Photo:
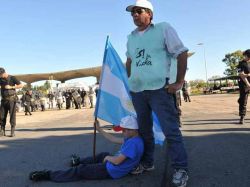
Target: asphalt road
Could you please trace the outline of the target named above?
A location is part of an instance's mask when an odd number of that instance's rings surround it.
[[[75,153],[84,156],[92,155],[93,149],[93,109],[82,109],[80,110],[59,110],[40,112],[36,112],[31,116],[26,116],[22,113],[17,113],[17,126],[16,137],[12,138],[8,137],[0,137],[0,187],[31,187],[35,186],[40,187],[76,187],[80,186],[95,187],[159,187],[167,187],[170,180],[168,175],[170,170],[166,152],[166,146],[156,146],[155,157],[156,170],[137,176],[130,176],[117,180],[88,181],[84,180],[78,182],[64,183],[41,182],[35,183],[29,181],[28,176],[29,172],[34,170],[51,169],[67,169],[71,153]],[[246,119],[246,125],[238,125],[238,110],[237,99],[238,95],[228,94],[220,94],[216,95],[193,96],[190,103],[182,103],[183,117],[183,124],[182,131],[189,158],[189,178],[188,187],[234,187],[238,186],[245,187],[250,187],[250,117]],[[119,148],[119,145],[115,145],[104,139],[101,135],[97,135],[97,152],[105,151],[114,152]],[[107,132],[115,133],[105,124]],[[9,124],[6,129],[9,130]],[[7,135],[11,132],[7,131]]]

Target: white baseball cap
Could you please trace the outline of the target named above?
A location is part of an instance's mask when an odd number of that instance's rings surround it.
[[[146,8],[152,11],[153,13],[153,7],[151,3],[152,2],[150,2],[147,0],[137,0],[134,5],[131,5],[126,8],[126,11],[131,12],[134,7],[139,7]]]
[[[128,116],[127,116],[121,119],[120,126],[120,127],[128,129],[133,129],[137,130],[138,129],[138,125],[137,120],[135,116],[130,115]]]

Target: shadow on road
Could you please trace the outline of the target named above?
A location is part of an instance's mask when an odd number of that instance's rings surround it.
[[[232,124],[238,125],[239,121],[239,118],[234,118],[236,119],[215,119],[199,120],[184,120],[182,121],[184,125],[190,126],[195,125],[218,125],[223,124],[227,125]],[[246,124],[247,123],[250,122],[249,119],[245,119]]]
[[[8,187],[20,186],[27,187],[35,186],[40,187],[55,187],[59,186],[76,187],[80,186],[97,187],[159,187],[166,187],[170,180],[169,171],[170,162],[165,162],[166,154],[166,146],[156,146],[155,161],[156,169],[152,172],[145,173],[138,176],[130,176],[117,180],[89,181],[81,180],[83,181],[60,184],[49,182],[45,182],[33,183],[28,180],[29,171],[45,169],[67,169],[71,153],[75,153],[84,156],[92,155],[93,134],[83,134],[81,135],[61,136],[57,135],[40,138],[28,139],[11,139],[0,142],[1,166],[0,164],[1,173],[0,178],[1,186]],[[189,187],[233,187],[237,186],[246,187],[250,187],[250,143],[249,128],[244,128],[240,130],[248,132],[243,132],[232,129],[218,130],[221,132],[235,131],[235,133],[227,133],[211,135],[189,136],[184,137],[189,157],[190,175]],[[109,142],[99,135],[97,135],[97,152],[108,151],[114,154],[120,145],[115,145]]]
[[[32,186],[51,187],[57,186],[76,187],[80,186],[97,187],[108,187],[123,187],[128,186],[135,187],[152,186],[160,186],[161,181],[157,178],[163,175],[164,165],[158,162],[162,162],[162,157],[155,159],[159,166],[155,172],[147,173],[137,176],[128,176],[119,180],[87,181],[83,180],[77,182],[63,183],[42,182],[34,183],[28,180],[28,173],[34,170],[52,169],[50,170],[61,169],[67,169],[69,166],[70,155],[74,153],[83,156],[91,156],[93,152],[93,134],[81,134],[83,135],[58,136],[58,135],[32,139],[12,139],[7,137],[3,138],[8,141],[1,141],[0,145],[1,165],[0,163],[1,174],[0,176],[1,186],[8,187],[21,186],[28,187]],[[103,151],[113,153],[119,150],[120,145],[113,144],[108,141],[98,134],[97,137],[97,142],[96,153]],[[158,154],[162,155],[164,150],[161,146],[156,146],[157,152]],[[59,129],[52,129],[49,131],[56,131]],[[46,131],[46,129],[41,129],[42,131]],[[72,130],[76,128],[68,128]],[[83,131],[85,128],[81,128]],[[18,137],[18,130],[17,135]]]

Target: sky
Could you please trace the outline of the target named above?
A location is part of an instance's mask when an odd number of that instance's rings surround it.
[[[0,66],[4,67],[9,74],[45,73],[100,66],[102,65],[106,36],[109,35],[112,44],[124,62],[126,61],[126,48],[127,36],[135,27],[130,13],[125,11],[125,8],[135,2],[134,0],[0,0]],[[154,23],[163,22],[168,22],[174,27],[185,46],[189,48],[189,52],[196,52],[188,61],[188,69],[186,77],[187,80],[206,79],[205,72],[205,60],[207,65],[207,72],[208,78],[217,75],[223,76],[225,65],[222,60],[226,54],[239,50],[244,50],[250,48],[250,26],[249,22],[250,18],[249,10],[250,4],[250,0],[211,0],[207,1],[203,0],[151,0],[154,7]],[[96,79],[92,78],[86,78],[83,80],[89,84],[95,83]],[[199,43],[203,43],[203,45],[196,45]]]

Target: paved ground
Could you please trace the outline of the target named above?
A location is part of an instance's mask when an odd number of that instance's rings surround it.
[[[106,187],[110,186],[115,187],[166,187],[167,180],[165,163],[165,147],[157,146],[155,155],[156,159],[156,170],[152,172],[143,174],[139,176],[129,176],[119,180],[91,181],[82,181],[62,184],[47,182],[34,183],[28,180],[28,173],[33,170],[48,169],[60,169],[67,168],[70,155],[74,153],[85,156],[92,154],[93,131],[93,109],[82,109],[80,110],[69,110],[36,112],[31,116],[26,116],[22,113],[17,114],[18,127],[15,138],[5,137],[0,137],[0,187],[64,187],[76,187],[80,186],[95,187]],[[183,111],[183,124],[182,131],[189,156],[190,170],[190,174],[189,187],[233,187],[237,186],[246,187],[250,187],[250,119],[245,121],[248,122],[243,126],[237,125],[238,117],[237,95],[219,95],[192,96],[192,103],[183,103],[182,107]],[[97,137],[97,152],[102,151],[108,151],[113,152],[120,147],[109,142],[99,135]],[[162,181],[165,181],[164,186]]]

